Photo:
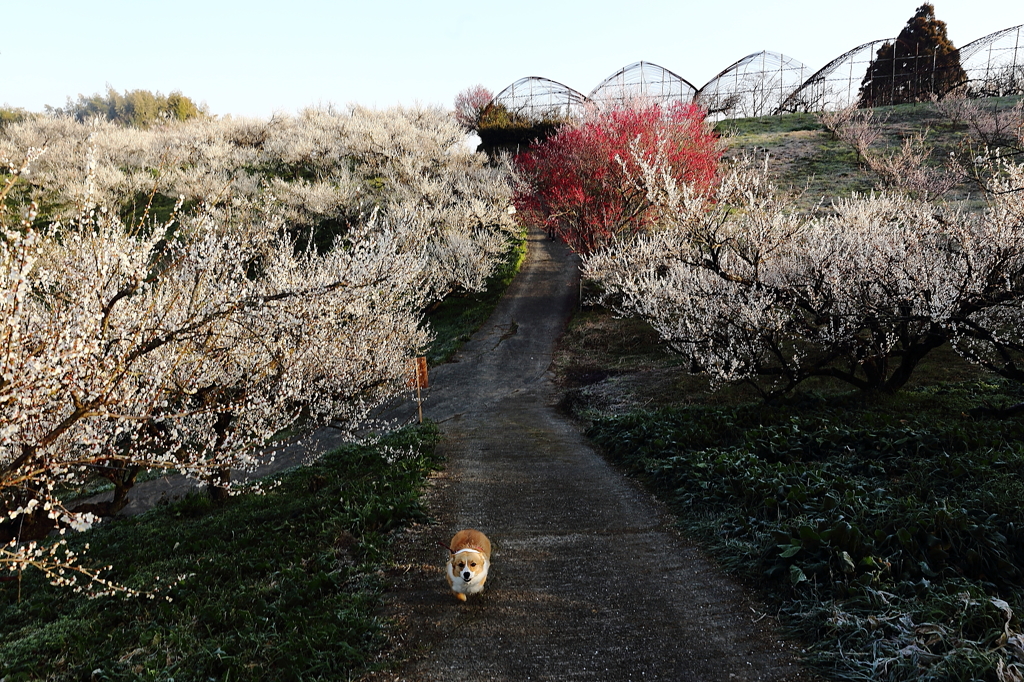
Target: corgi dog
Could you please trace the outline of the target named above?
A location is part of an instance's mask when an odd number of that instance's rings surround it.
[[[487,577],[490,563],[491,549],[490,541],[482,532],[472,529],[464,529],[455,534],[448,547],[449,556],[446,568],[446,577],[451,590],[459,600],[465,602],[468,595],[478,594],[483,590]]]

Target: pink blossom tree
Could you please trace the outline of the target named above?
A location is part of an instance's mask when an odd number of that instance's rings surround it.
[[[482,85],[476,85],[465,89],[456,96],[454,104],[454,116],[457,123],[467,131],[474,132],[478,130],[482,114],[493,99],[493,93]]]

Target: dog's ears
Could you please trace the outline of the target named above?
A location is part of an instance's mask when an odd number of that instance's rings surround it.
[[[440,541],[437,541],[438,545],[439,545],[447,550],[450,554],[454,555],[456,553],[451,548]]]

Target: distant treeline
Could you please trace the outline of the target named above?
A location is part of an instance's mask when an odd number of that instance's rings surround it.
[[[108,85],[106,94],[80,95],[74,100],[69,97],[64,107],[45,106],[46,114],[69,116],[81,122],[97,117],[116,123],[144,129],[161,120],[186,120],[210,115],[205,104],[199,105],[179,91],[173,91],[168,95],[141,89],[119,92]],[[32,115],[22,108],[0,107],[0,126],[23,120]]]

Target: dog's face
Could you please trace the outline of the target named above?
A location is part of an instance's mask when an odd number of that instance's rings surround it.
[[[451,570],[453,577],[462,579],[466,583],[472,582],[474,578],[485,575],[486,563],[483,555],[475,550],[465,549],[457,552],[451,555],[450,562]]]

